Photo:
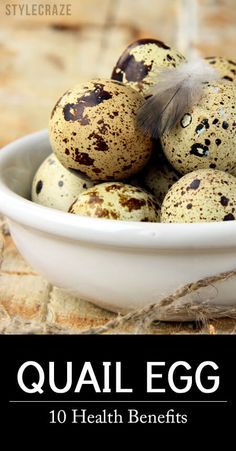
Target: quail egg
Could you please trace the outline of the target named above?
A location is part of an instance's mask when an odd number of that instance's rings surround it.
[[[174,170],[168,162],[163,159],[152,163],[147,169],[144,176],[144,185],[154,196],[161,205],[165,196],[172,185],[178,181],[180,177],[178,173]]]
[[[33,201],[39,204],[67,212],[72,203],[82,191],[93,186],[93,182],[78,173],[64,168],[54,154],[50,154],[43,162],[38,169],[33,180],[31,197]]]
[[[209,168],[223,170],[236,176],[236,121],[235,108],[236,86],[234,83],[224,82],[216,82],[214,83],[207,83],[204,88],[204,92],[202,97],[198,103],[182,117],[175,127],[163,135],[162,140],[163,150],[167,158],[174,168],[183,175],[197,169]]]
[[[139,39],[128,46],[122,54],[114,67],[111,78],[129,85],[144,95],[147,94],[150,88],[155,82],[155,77],[159,72],[161,68],[166,68],[175,67],[186,60],[177,50],[171,48],[161,41],[154,39]]]
[[[151,222],[158,222],[159,218],[160,208],[154,197],[143,190],[139,188],[119,182],[107,182],[96,185],[80,194],[77,199],[72,205],[69,210],[70,213],[86,216],[108,219],[132,221]]]
[[[236,80],[236,62],[227,59],[222,57],[206,57],[207,62],[213,66],[220,74],[222,78],[223,79],[231,82],[235,82]]]
[[[53,109],[49,126],[50,141],[53,149],[58,158],[65,167],[78,170],[93,180],[119,180],[133,175],[143,168],[150,157],[152,149],[152,141],[136,125],[135,120],[136,112],[143,102],[143,97],[130,87],[113,80],[95,80],[86,83],[80,84],[69,90],[60,98]]]
[[[203,169],[188,173],[172,186],[166,196],[162,205],[161,212],[161,222],[180,223],[184,223],[219,221],[228,221],[236,219],[236,178],[226,172],[210,169]]]

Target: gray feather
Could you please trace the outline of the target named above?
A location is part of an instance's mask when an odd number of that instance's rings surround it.
[[[138,111],[137,116],[137,125],[150,135],[155,138],[159,137],[176,125],[176,124],[202,96],[204,83],[209,81],[218,79],[219,75],[212,67],[203,60],[200,59],[193,62],[183,63],[175,69],[162,70],[156,79],[156,82],[150,92],[150,97],[144,103]]]

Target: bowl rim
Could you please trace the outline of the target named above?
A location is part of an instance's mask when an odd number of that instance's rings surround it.
[[[173,250],[200,249],[205,250],[214,249],[236,248],[236,221],[201,223],[151,223],[115,220],[111,220],[73,215],[37,204],[18,195],[8,187],[2,176],[3,171],[11,157],[22,147],[31,145],[33,149],[35,143],[39,143],[43,139],[49,144],[47,128],[20,138],[5,146],[0,151],[0,211],[11,220],[25,227],[32,228],[39,232],[43,232],[59,237],[98,245],[153,250],[158,249]]]

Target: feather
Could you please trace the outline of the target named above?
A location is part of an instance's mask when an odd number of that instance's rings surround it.
[[[140,108],[137,114],[137,125],[154,138],[158,138],[164,133],[170,130],[188,111],[194,104],[198,102],[202,95],[204,83],[220,78],[219,73],[206,62],[200,58],[191,62],[184,63],[173,69],[163,69],[156,77],[155,83],[148,94],[148,98]]]

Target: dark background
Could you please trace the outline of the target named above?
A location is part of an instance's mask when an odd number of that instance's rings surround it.
[[[0,375],[2,427],[11,425],[14,430],[20,427],[34,428],[52,433],[56,430],[61,432],[68,428],[72,431],[81,434],[94,431],[102,434],[108,427],[110,432],[114,430],[119,435],[125,428],[134,431],[153,433],[160,433],[164,430],[182,432],[192,429],[215,433],[220,426],[222,432],[231,434],[231,423],[235,417],[235,354],[236,336],[154,336],[150,335],[142,336],[125,335],[121,336],[0,336],[1,358],[1,371]],[[25,360],[35,360],[46,369],[48,361],[55,361],[59,376],[55,379],[59,387],[65,385],[65,361],[73,361],[74,377],[73,381],[75,386],[84,361],[91,361],[99,383],[102,387],[103,366],[100,362],[107,361],[122,361],[124,386],[135,388],[132,394],[112,394],[95,393],[89,386],[84,388],[80,393],[54,394],[45,383],[45,394],[26,394],[18,387],[16,379],[18,369]],[[109,410],[117,408],[119,412],[132,408],[138,409],[140,413],[165,413],[170,408],[182,414],[188,414],[189,420],[187,424],[61,424],[49,424],[49,411],[54,409],[58,410],[62,409],[69,410],[70,408],[87,409],[93,413],[99,412],[105,408]],[[178,360],[186,360],[195,370],[199,363],[205,360],[211,360],[217,363],[220,369],[215,373],[220,375],[221,380],[219,390],[213,394],[201,394],[194,385],[189,393],[183,394],[175,394],[168,389],[167,376],[168,366]],[[166,394],[146,394],[146,361],[166,361],[166,366],[163,370],[163,380],[157,381],[159,385],[166,387]],[[212,403],[148,403],[148,400],[217,400],[227,400],[228,404]],[[51,400],[51,403],[43,404],[10,404],[8,400],[30,400]],[[113,400],[112,404],[73,403],[73,400]],[[143,400],[147,402],[138,404],[129,403],[123,404],[115,402],[119,400]],[[52,403],[56,400],[68,400],[72,403]],[[114,370],[111,374],[112,386],[115,387]],[[180,373],[176,372],[176,384],[181,385],[177,380]],[[28,375],[29,381],[32,376],[29,369]]]

